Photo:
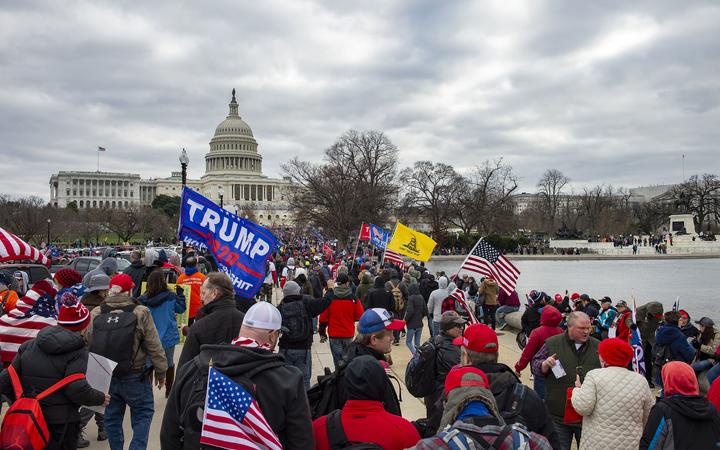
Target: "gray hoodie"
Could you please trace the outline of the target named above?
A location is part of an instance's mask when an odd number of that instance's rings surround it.
[[[428,302],[428,311],[432,313],[433,318],[431,319],[435,322],[439,322],[441,317],[442,313],[441,309],[443,300],[448,297],[448,281],[446,277],[440,277],[438,280],[438,284],[439,288],[431,292]]]

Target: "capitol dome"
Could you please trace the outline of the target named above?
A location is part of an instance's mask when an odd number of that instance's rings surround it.
[[[206,156],[206,173],[229,173],[262,174],[262,157],[257,150],[258,144],[249,125],[238,115],[238,104],[235,96],[235,92],[233,88],[231,101],[229,105],[229,115],[216,128],[214,136],[210,142],[210,151]]]

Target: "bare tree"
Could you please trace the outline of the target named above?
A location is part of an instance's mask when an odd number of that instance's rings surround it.
[[[565,186],[570,182],[569,178],[565,176],[562,172],[556,169],[548,169],[543,174],[537,185],[539,191],[541,211],[548,219],[551,229],[555,228],[557,214],[560,207],[560,203]]]
[[[132,208],[115,210],[108,212],[107,228],[111,231],[118,235],[119,239],[123,242],[128,242],[131,238],[142,230],[144,225],[143,215],[140,209],[136,207],[130,207]]]
[[[4,211],[0,220],[0,226],[10,231],[15,234],[26,242],[38,244],[45,239],[46,234],[44,232],[47,226],[47,219],[51,217],[52,212],[43,199],[36,196],[21,197],[15,198],[6,195],[0,196],[0,211]]]
[[[698,230],[702,230],[702,228],[708,219],[713,219],[717,220],[720,215],[720,180],[716,174],[704,174],[700,176],[696,175],[691,176],[686,182],[676,186],[671,190],[671,194],[674,198],[677,207],[695,215],[697,222]]]
[[[422,215],[430,219],[434,237],[437,241],[444,233],[450,210],[449,206],[451,201],[457,194],[464,184],[453,167],[442,163],[433,163],[429,161],[417,161],[412,168],[407,168],[400,172],[400,181],[405,191],[403,206],[416,208]]]
[[[304,222],[321,228],[329,235],[337,238],[341,246],[345,246],[350,236],[354,234],[364,220],[376,223],[385,223],[396,202],[397,188],[395,181],[397,169],[397,149],[383,133],[378,131],[358,132],[351,129],[326,150],[323,164],[313,164],[296,158],[282,165],[285,174],[296,183],[289,196],[289,202],[299,222]]]

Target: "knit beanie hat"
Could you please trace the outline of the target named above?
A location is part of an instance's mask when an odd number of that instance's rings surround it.
[[[122,273],[124,274],[119,274],[112,277],[109,284],[110,288],[113,288],[114,286],[118,286],[118,292],[125,292],[129,291],[135,287],[135,285],[132,279],[129,275]]]
[[[71,331],[80,331],[86,328],[90,322],[90,312],[79,300],[72,292],[66,292],[61,295],[60,304],[60,309],[58,317],[58,324]]]
[[[301,292],[301,288],[299,284],[294,281],[287,281],[284,286],[283,289],[283,294],[284,296],[295,295],[299,295]]]
[[[82,275],[78,272],[72,269],[66,269],[61,269],[54,275],[54,279],[60,284],[64,287],[70,287],[82,282]]]
[[[696,374],[689,364],[679,361],[672,361],[665,364],[662,368],[662,378],[664,391],[664,395],[668,397],[676,394],[688,396],[695,396],[699,395],[699,386]]]
[[[627,367],[631,360],[634,354],[633,348],[624,340],[617,338],[612,338],[601,341],[598,347],[598,351],[600,356],[607,366],[623,367]]]

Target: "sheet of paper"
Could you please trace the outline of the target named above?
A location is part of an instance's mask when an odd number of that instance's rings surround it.
[[[109,393],[109,389],[114,368],[117,366],[117,363],[100,355],[90,352],[88,360],[88,365],[86,374],[86,378],[90,386],[106,394]],[[105,411],[105,407],[101,405],[99,406],[84,406],[84,408],[103,414]]]
[[[615,326],[611,326],[608,331],[608,338],[615,338],[617,335],[617,329]]]
[[[566,375],[566,373],[559,359],[557,359],[554,366],[551,369],[556,379],[560,379]]]

